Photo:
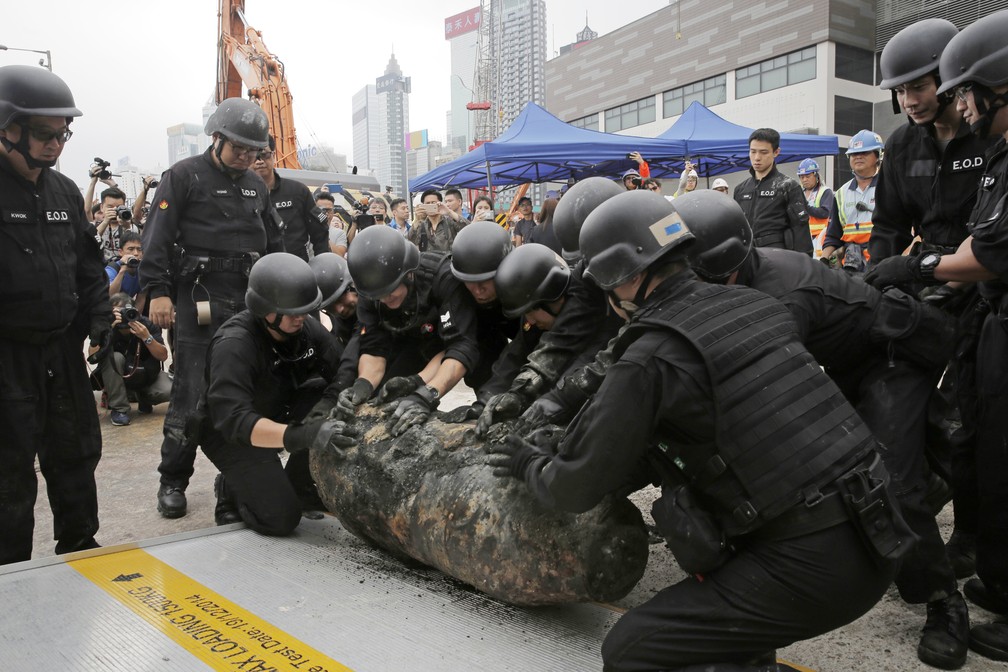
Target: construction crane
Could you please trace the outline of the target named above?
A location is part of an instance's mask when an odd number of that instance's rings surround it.
[[[217,77],[215,98],[217,103],[229,97],[241,97],[243,83],[248,90],[248,97],[263,108],[269,119],[270,131],[276,141],[276,166],[282,168],[301,169],[297,154],[296,132],[293,119],[292,98],[285,75],[283,63],[265,47],[261,32],[249,26],[244,16],[245,0],[219,0]]]
[[[467,105],[467,109],[474,115],[474,131],[473,144],[469,149],[473,149],[483,143],[494,139],[497,135],[497,112],[493,103],[497,97],[497,68],[495,48],[497,43],[494,37],[496,19],[493,0],[482,0],[475,68],[475,81],[474,100]]]

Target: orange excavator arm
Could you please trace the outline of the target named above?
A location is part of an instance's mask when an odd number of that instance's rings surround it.
[[[243,82],[248,91],[248,97],[263,108],[269,119],[270,131],[276,141],[277,151],[276,166],[282,168],[301,169],[297,154],[296,132],[293,119],[292,98],[285,76],[283,63],[266,48],[260,32],[249,26],[244,15],[244,0],[219,0],[219,34],[216,100],[218,104],[227,97],[241,97]]]

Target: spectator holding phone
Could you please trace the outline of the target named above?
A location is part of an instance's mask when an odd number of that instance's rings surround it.
[[[642,182],[650,176],[650,169],[648,164],[639,152],[635,151],[627,154],[627,159],[638,163],[638,168],[625,171],[622,176],[623,185],[628,190],[633,190],[642,188]]]
[[[127,294],[131,299],[135,299],[140,290],[140,284],[138,276],[138,268],[143,257],[141,237],[138,233],[130,231],[123,233],[119,240],[118,259],[109,263],[106,267],[106,272],[109,278],[109,292],[110,296],[122,293]]]
[[[423,211],[423,217],[418,216],[407,235],[407,239],[418,247],[421,252],[430,251],[437,251],[450,252],[455,237],[465,224],[465,220],[457,221],[451,217],[450,211],[444,203],[442,196],[437,190],[426,190],[421,197],[421,206],[417,209]]]

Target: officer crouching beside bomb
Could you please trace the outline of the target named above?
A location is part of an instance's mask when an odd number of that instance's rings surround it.
[[[348,250],[347,261],[353,283],[359,294],[357,313],[361,328],[357,377],[352,386],[340,393],[337,405],[344,417],[353,417],[357,406],[368,400],[380,385],[377,403],[393,402],[385,409],[391,416],[387,427],[393,436],[400,435],[413,425],[423,423],[438,406],[440,398],[454,387],[479,362],[479,347],[476,340],[476,305],[466,287],[452,275],[447,254],[421,251],[390,226],[371,226],[358,233]]]
[[[313,392],[303,384],[319,376],[327,382],[335,381],[341,349],[338,343],[310,313],[318,310],[322,297],[309,263],[289,253],[275,253],[261,258],[251,270],[246,298],[247,309],[222,324],[209,345],[206,368],[206,390],[197,419],[202,450],[220,471],[214,484],[217,501],[215,520],[219,525],[241,520],[260,534],[286,536],[299,524],[303,502],[280,462],[280,449],[286,449],[294,457],[310,450],[337,450],[354,444],[353,430],[338,421],[321,416],[301,421],[318,401],[318,388]]]
[[[895,573],[895,562],[910,545],[887,489],[888,478],[868,429],[796,337],[793,320],[782,304],[752,289],[704,284],[690,271],[686,257],[692,236],[668,200],[644,190],[612,197],[589,214],[580,233],[580,249],[588,263],[585,271],[633,321],[615,349],[615,360],[598,392],[571,423],[554,453],[514,436],[490,447],[495,474],[520,478],[543,504],[574,513],[589,510],[607,496],[661,481],[663,494],[651,512],[682,568],[694,575],[664,590],[620,619],[601,645],[604,669],[614,671],[650,669],[775,670],[774,649],[844,626],[869,610],[885,592]]]

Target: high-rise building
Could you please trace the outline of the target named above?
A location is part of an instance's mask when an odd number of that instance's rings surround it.
[[[494,0],[495,21],[498,25],[493,32],[497,40],[495,52],[498,56],[497,112],[499,119],[499,131],[506,129],[530,101],[545,107],[546,101],[546,82],[545,69],[547,57],[546,0]]]
[[[410,77],[404,77],[393,53],[383,75],[377,78],[374,85],[367,85],[353,96],[352,103],[353,143],[353,161],[358,168],[372,171],[383,188],[389,187],[397,194],[407,194],[405,135],[409,117],[408,98],[411,88]]]
[[[481,6],[476,7],[447,18],[444,23],[445,39],[450,42],[451,65],[450,83],[451,105],[448,115],[448,147],[464,153],[473,142],[473,123],[472,114],[466,105],[475,101],[477,88],[475,79],[477,54],[477,45],[482,15]]]
[[[183,123],[167,128],[169,165],[172,165],[181,159],[200,154],[209,144],[208,139],[203,133],[203,127],[193,123]]]

